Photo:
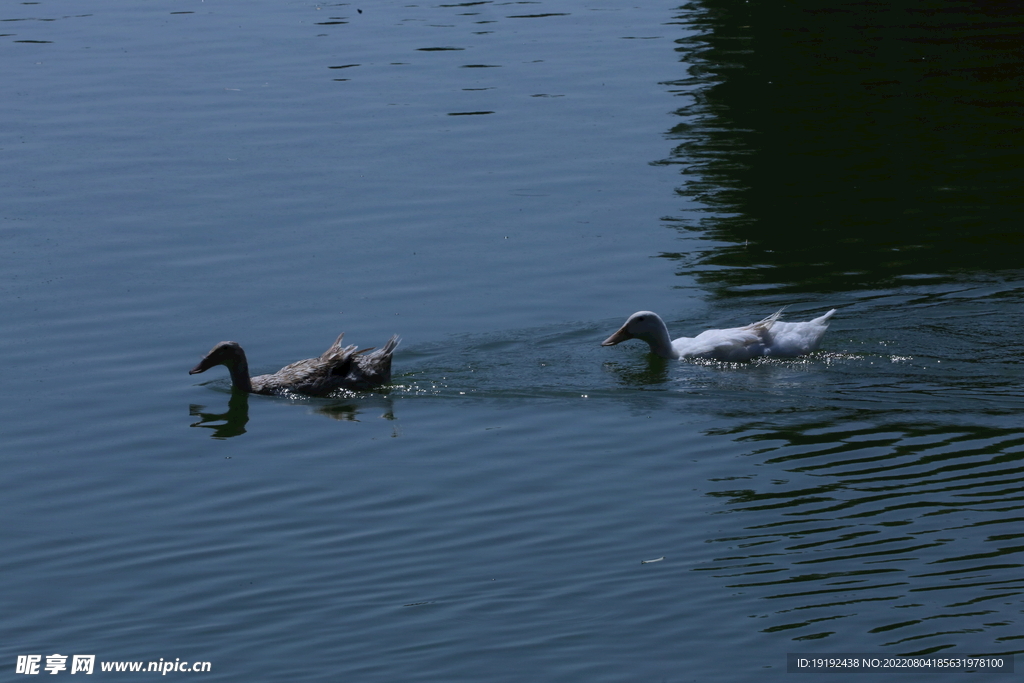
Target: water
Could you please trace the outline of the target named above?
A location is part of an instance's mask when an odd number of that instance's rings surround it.
[[[893,8],[826,13],[742,9],[713,2],[641,7],[579,2],[338,5],[291,3],[66,6],[47,2],[9,6],[0,17],[2,239],[3,476],[4,667],[26,654],[95,654],[98,661],[210,661],[210,680],[716,680],[785,675],[786,652],[1012,655],[1020,650],[1022,473],[1020,326],[1024,319],[1018,170],[1008,152],[1018,143],[1017,17],[962,6],[936,15]],[[232,396],[220,370],[191,378],[186,372],[217,340],[239,340],[258,373],[322,352],[340,331],[362,347],[402,334],[393,389],[333,400]],[[658,310],[676,336],[755,320],[785,305],[789,321],[839,309],[821,352],[805,359],[733,365],[663,362],[634,345],[598,346],[635,309]]]

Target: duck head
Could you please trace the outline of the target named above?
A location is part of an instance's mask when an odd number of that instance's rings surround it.
[[[238,343],[233,341],[223,341],[214,346],[199,363],[193,369],[189,371],[190,375],[201,373],[217,365],[225,365],[231,371],[241,363],[245,364],[245,357],[244,352]]]
[[[640,311],[630,316],[622,327],[602,342],[602,346],[616,345],[630,339],[640,339],[654,345],[663,336],[667,336],[665,324],[657,314],[649,311]]]
[[[623,326],[603,342],[601,346],[611,346],[630,339],[638,339],[647,343],[652,352],[664,358],[674,359],[679,357],[678,353],[673,349],[667,328],[664,322],[657,314],[650,311],[642,311],[632,314]]]

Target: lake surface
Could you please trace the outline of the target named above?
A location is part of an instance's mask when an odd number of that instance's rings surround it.
[[[8,4],[0,15],[1,351],[4,361],[2,502],[3,668],[24,655],[96,655],[97,677],[139,681],[153,675],[101,672],[100,661],[210,661],[204,681],[724,681],[786,677],[787,652],[1011,656],[1024,650],[1024,401],[1024,261],[1020,17],[1011,9],[958,4],[932,13],[895,5],[769,8],[718,2],[628,4],[591,1],[336,4],[255,2]],[[192,377],[186,373],[218,340],[238,340],[257,374],[321,353],[340,331],[362,348],[401,334],[392,388],[329,400],[233,395],[223,368]],[[676,337],[751,322],[784,307],[787,321],[838,309],[821,351],[803,359],[735,365],[658,360],[637,341],[606,349],[599,344],[636,309],[659,311]],[[934,672],[900,674],[904,681],[946,678]]]

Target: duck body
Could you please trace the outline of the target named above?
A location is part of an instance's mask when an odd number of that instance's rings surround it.
[[[742,327],[717,330],[708,330],[692,338],[680,337],[672,341],[664,321],[655,313],[646,310],[634,313],[620,329],[603,342],[602,346],[611,346],[629,339],[640,339],[648,343],[653,353],[667,359],[701,358],[729,362],[743,362],[762,356],[789,358],[805,355],[816,350],[836,310],[832,309],[823,315],[810,321],[792,323],[779,321],[782,310],[762,320]]]
[[[228,368],[234,389],[256,394],[275,395],[295,393],[311,396],[325,396],[338,389],[366,389],[390,383],[392,355],[400,340],[396,334],[380,349],[357,350],[357,345],[342,346],[343,332],[326,351],[318,357],[297,361],[271,374],[250,377],[246,356],[239,343],[231,341],[220,342],[190,371],[190,375],[201,373],[219,364]]]

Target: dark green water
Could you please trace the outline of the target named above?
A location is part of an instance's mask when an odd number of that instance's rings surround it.
[[[680,191],[703,204],[707,215],[683,223],[700,234],[743,247],[701,253],[696,263],[712,266],[701,279],[714,294],[747,296],[750,289],[774,288],[797,294],[885,287],[901,280],[1019,269],[1024,246],[1020,225],[1022,169],[1016,158],[1024,136],[1018,117],[1024,103],[1021,93],[1020,13],[996,4],[952,3],[842,4],[821,8],[793,2],[779,8],[762,3],[709,3],[695,22],[688,10],[679,18],[702,29],[700,34],[680,41],[679,53],[691,64],[688,78],[670,82],[685,103],[676,112],[680,119],[670,136],[679,143],[663,163],[683,165],[688,176]],[[692,251],[676,256],[692,268]]]
[[[1,352],[5,362],[0,574],[5,586],[1,666],[12,672],[22,655],[95,654],[97,661],[208,661],[208,680],[510,681],[723,680],[786,676],[787,652],[1014,656],[1021,648],[1024,429],[1020,422],[1024,309],[1020,201],[1021,17],[996,5],[802,7],[714,2],[638,7],[583,1],[371,6],[258,3],[12,5],[0,15],[0,125]],[[186,374],[217,340],[239,340],[257,373],[321,352],[340,331],[361,347],[401,334],[393,388],[343,399],[293,400],[231,395],[224,373]],[[658,310],[676,336],[747,323],[787,305],[788,321],[839,309],[819,353],[804,359],[732,365],[661,361],[637,345],[598,346],[635,309]],[[128,681],[153,675],[95,671],[95,676]],[[900,680],[953,678],[930,670]]]

